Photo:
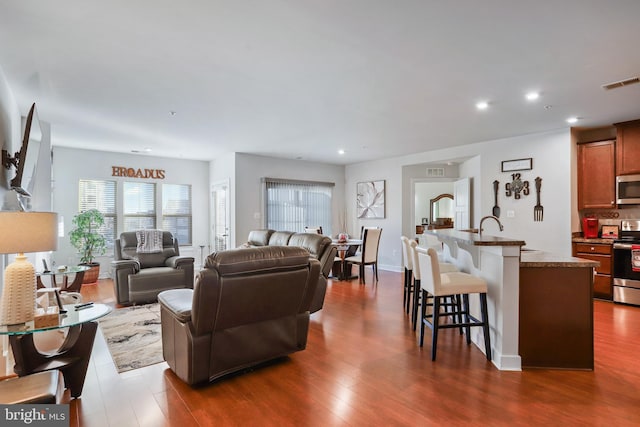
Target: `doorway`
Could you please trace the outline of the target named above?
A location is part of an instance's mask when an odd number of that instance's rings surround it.
[[[433,212],[431,212],[431,200],[436,198],[442,194],[453,194],[454,186],[453,180],[448,182],[414,182],[414,217],[413,221],[414,225],[428,225],[434,223],[436,219]],[[443,213],[439,212],[436,214],[441,216],[445,214],[443,206]]]
[[[212,214],[211,228],[213,247],[213,251],[220,251],[230,248],[229,211],[229,181],[225,180],[213,184],[211,192]]]

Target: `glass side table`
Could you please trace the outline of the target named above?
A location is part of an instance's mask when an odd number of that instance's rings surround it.
[[[41,272],[36,272],[37,282],[37,287],[40,288],[46,287],[43,283],[41,277],[44,276],[49,276],[51,281],[51,287],[60,287],[60,291],[79,292],[81,288],[84,276],[84,273],[90,269],[90,267],[82,265],[75,266],[67,267],[63,270],[55,269],[51,271]],[[57,283],[56,276],[63,276],[61,285]],[[69,283],[69,279],[71,275],[75,275],[70,285]]]
[[[14,371],[18,376],[23,376],[38,372],[55,369],[59,369],[63,374],[66,387],[70,389],[72,398],[76,398],[81,395],[98,324],[96,320],[112,312],[112,307],[104,304],[93,304],[89,307],[81,310],[76,310],[74,305],[64,305],[63,309],[67,313],[60,313],[60,320],[59,325],[36,328],[33,321],[15,325],[0,325],[0,335],[8,335],[15,362]],[[66,338],[59,349],[52,353],[40,353],[34,343],[33,334],[44,331],[61,329],[69,328]]]

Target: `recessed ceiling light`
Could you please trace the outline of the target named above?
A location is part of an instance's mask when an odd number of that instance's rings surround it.
[[[537,100],[539,97],[539,93],[537,92],[531,91],[533,92],[528,92],[525,96],[527,100],[532,101]]]
[[[149,147],[145,147],[143,151],[146,152],[150,152],[153,150]]]
[[[485,110],[487,109],[489,105],[488,102],[484,101],[481,101],[476,103],[476,108],[479,110]]]
[[[345,154],[345,150],[341,149],[339,151],[338,149],[338,154],[343,155]]]
[[[579,119],[576,117],[571,117],[566,119],[566,122],[570,124],[576,123]]]

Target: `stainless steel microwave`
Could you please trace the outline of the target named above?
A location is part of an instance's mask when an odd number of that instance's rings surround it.
[[[622,175],[616,177],[616,197],[618,205],[631,204],[640,204],[640,175]]]

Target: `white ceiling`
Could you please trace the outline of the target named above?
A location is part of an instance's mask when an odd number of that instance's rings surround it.
[[[51,123],[54,145],[126,152],[151,148],[152,155],[209,160],[226,152],[242,152],[339,164],[346,164],[567,127],[566,118],[573,115],[582,118],[575,126],[598,126],[640,118],[640,84],[605,92],[600,85],[640,75],[640,0],[229,0],[104,0],[0,0],[0,65],[24,115],[35,101],[41,120]],[[525,91],[540,90],[541,98],[533,104],[524,100]],[[480,100],[488,100],[491,108],[481,113],[473,105]]]

